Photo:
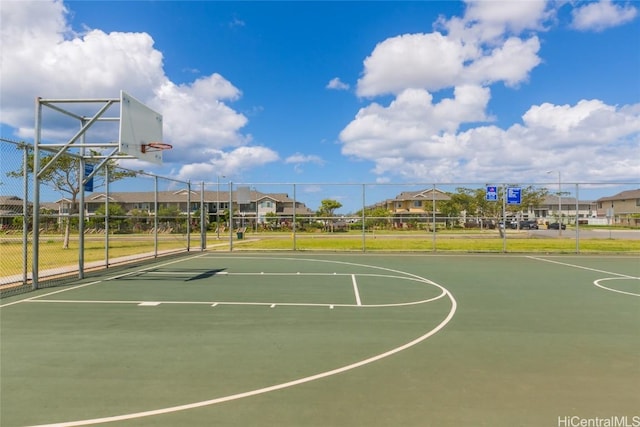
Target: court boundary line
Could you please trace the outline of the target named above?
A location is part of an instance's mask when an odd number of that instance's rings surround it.
[[[384,267],[341,261],[336,261],[305,259],[306,261],[332,263],[382,270],[408,276],[441,289],[444,295],[448,296],[451,303],[451,307],[446,317],[437,325],[426,333],[398,347],[351,364],[313,375],[274,385],[226,396],[203,401],[152,410],[106,417],[32,426],[33,427],[73,427],[129,420],[157,415],[161,415],[218,404],[241,399],[280,390],[342,373],[380,360],[410,348],[426,340],[439,332],[451,321],[457,310],[457,301],[449,290],[433,281],[415,274]],[[282,260],[287,258],[268,258]]]
[[[600,281],[612,280],[627,279],[635,279],[640,280],[640,277],[633,276],[621,273],[612,272],[573,264],[532,256],[528,257],[532,259],[556,264],[571,267],[605,274],[612,275],[618,277],[609,277],[597,279],[592,282],[595,286],[607,291],[612,292],[633,296],[640,296],[640,294],[618,290],[604,286],[599,284]]]
[[[573,264],[563,262],[534,256],[528,256],[526,257],[535,260],[547,262],[565,266],[591,271],[618,276],[625,278],[630,278],[637,279],[638,277],[625,274],[607,271]]]

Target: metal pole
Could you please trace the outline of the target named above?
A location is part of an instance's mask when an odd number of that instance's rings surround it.
[[[86,163],[85,158],[85,147],[80,148],[79,171],[78,170],[79,177],[78,181],[79,185],[78,216],[78,234],[79,243],[78,272],[78,279],[84,279],[84,262],[85,242],[84,238],[85,224],[84,225],[85,217],[85,190],[84,183],[85,167]],[[83,133],[81,137],[81,143],[83,144],[86,142],[85,133]],[[84,121],[81,121],[82,128],[85,125]]]
[[[579,184],[575,184],[576,191],[575,189],[576,197],[576,215],[575,219],[576,235],[576,253],[580,253],[579,234],[579,222],[578,218],[579,200]]]
[[[562,236],[562,202],[561,177],[561,173],[562,172],[558,171],[558,213],[559,217],[558,234],[559,237]]]
[[[28,257],[29,208],[28,201],[28,146],[25,144],[21,144],[23,151],[23,240],[22,244],[23,264],[23,285],[27,283]]]
[[[432,203],[432,250],[434,253],[436,250],[436,202],[435,198],[436,184],[434,182],[433,186]]]
[[[109,182],[110,178],[109,173],[110,166],[106,164],[105,169],[105,267],[108,268],[109,266],[109,230],[110,232],[109,223],[110,216],[109,213],[109,200],[110,186]]]
[[[187,231],[186,229],[187,235],[187,252],[190,252],[190,242],[191,232],[190,234],[191,228],[191,184],[190,179],[187,183],[188,190],[187,195]]]
[[[201,251],[206,250],[206,238],[205,207],[205,200],[204,196],[205,188],[205,184],[203,180],[201,183],[200,207],[200,222],[201,244]]]
[[[506,201],[507,195],[506,193],[507,189],[507,185],[503,183],[503,207],[502,205],[503,211],[503,223],[502,227],[503,245],[503,252],[506,252],[506,235],[507,231],[506,218],[507,213],[506,208]]]
[[[259,214],[258,203],[258,192],[257,187],[254,187],[255,201],[255,206],[256,210],[255,214],[255,229],[256,235],[258,232],[258,218]]]
[[[366,200],[365,196],[366,186],[365,184],[362,184],[362,216],[361,214],[362,226],[361,228],[362,232],[362,251],[366,253],[366,237],[365,216],[365,212]]]
[[[220,202],[220,180],[221,176],[217,175],[217,184],[216,205],[216,228],[217,238],[219,241],[220,237],[220,230],[219,232],[220,226],[219,218]]]
[[[228,184],[229,205],[229,209],[228,207],[229,213],[229,250],[232,251],[233,249],[233,211],[232,188],[233,184],[230,180]]]
[[[158,228],[159,224],[158,217],[158,177],[154,175],[154,231],[155,229],[154,236],[154,257],[158,257],[158,232],[159,232]]]
[[[297,205],[296,196],[296,184],[293,184],[293,204],[294,202],[293,211],[292,231],[293,237],[293,250],[296,251],[297,242],[296,237],[297,239],[297,234],[296,213],[296,203]]]
[[[34,188],[33,213],[33,235],[32,248],[33,252],[32,261],[32,286],[33,290],[38,289],[38,279],[39,273],[38,269],[39,259],[39,229],[40,219],[39,215],[40,207],[40,187],[39,189],[40,181],[38,176],[40,165],[40,158],[39,149],[41,136],[42,116],[42,109],[41,98],[36,98],[35,124],[33,174]]]

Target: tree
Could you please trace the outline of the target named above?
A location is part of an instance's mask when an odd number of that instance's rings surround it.
[[[384,207],[380,206],[378,207],[365,209],[365,227],[368,229],[374,228],[376,227],[383,228],[387,227],[390,222],[390,214]],[[356,212],[356,216],[362,216],[362,209]]]
[[[69,243],[71,224],[70,218],[79,212],[77,197],[81,190],[80,186],[84,177],[84,171],[80,169],[80,158],[68,155],[63,155],[57,158],[54,164],[50,165],[54,158],[54,153],[40,158],[41,171],[47,166],[40,178],[41,182],[58,192],[67,195],[71,203],[69,214],[65,219],[65,233],[63,241],[63,249],[69,248]],[[136,175],[136,172],[117,169],[115,160],[108,160],[104,166],[94,177],[94,188],[99,188],[105,185],[105,169],[108,168],[109,172],[109,182],[113,182],[126,177],[132,177]],[[30,153],[27,159],[26,172],[23,166],[20,170],[8,172],[7,175],[13,178],[18,178],[23,177],[25,173],[34,173],[34,154]],[[91,151],[91,155],[97,155],[97,152]],[[91,159],[86,161],[91,164]]]
[[[109,206],[109,228],[112,230],[116,229],[120,231],[122,225],[126,223],[126,219],[125,217],[126,213],[123,207],[120,204],[112,203],[107,206]],[[104,204],[96,209],[93,216],[87,221],[90,227],[93,227],[97,229],[104,229],[105,221],[104,221],[106,209]]]
[[[463,188],[456,189],[457,193],[453,193],[449,194],[450,198],[449,200],[438,201],[440,213],[444,215],[447,219],[447,225],[449,222],[449,218],[459,217],[462,212],[475,213],[478,206],[477,199],[475,196],[474,190]]]
[[[335,200],[329,199],[325,199],[321,201],[321,205],[317,212],[318,217],[325,218],[324,221],[326,227],[331,222],[330,218],[333,217],[335,210],[336,210],[342,207],[341,203]]]
[[[326,216],[333,217],[335,210],[336,210],[342,207],[341,203],[335,200],[329,199],[325,199],[321,201],[321,206],[318,211],[318,214],[322,216]]]
[[[163,224],[158,226],[166,231],[176,231],[173,227],[177,227],[179,229],[178,231],[182,231],[182,227],[186,222],[186,217],[181,213],[180,209],[176,206],[167,206],[165,207],[160,207],[157,212],[158,222]]]

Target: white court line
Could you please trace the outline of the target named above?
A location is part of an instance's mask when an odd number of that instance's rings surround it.
[[[597,272],[607,274],[618,276],[626,278],[637,278],[637,277],[619,273],[611,272],[603,270],[591,268],[573,264],[542,258],[537,257],[533,256],[528,256],[526,257],[535,260],[547,262],[565,266]]]
[[[328,307],[332,309],[335,307],[343,307],[347,308],[351,307],[372,308],[399,307],[417,305],[432,302],[442,298],[446,296],[446,292],[441,288],[441,293],[434,297],[422,300],[404,302],[380,304],[362,304],[355,276],[378,277],[387,278],[397,280],[408,280],[433,285],[433,283],[422,278],[384,274],[361,273],[357,274],[345,273],[309,273],[309,275],[320,276],[352,276],[352,280],[356,300],[356,304],[324,303],[287,302],[249,301],[177,301],[173,300],[161,301],[158,303],[170,305],[233,305],[256,306],[273,306],[277,305],[286,306],[311,307]],[[56,299],[44,299],[48,294],[34,299],[23,300],[24,302],[37,303],[46,303],[91,304],[134,304],[138,305],[150,302],[139,300],[78,300]],[[229,273],[235,276],[255,275],[255,273]],[[264,275],[277,276],[285,276],[290,275],[287,273],[282,274],[276,273],[268,273]],[[114,276],[117,278],[122,276]]]
[[[636,296],[640,297],[640,294],[614,289],[616,288],[610,288],[600,284],[601,281],[613,280],[628,279],[627,277],[619,277],[615,278],[607,278],[599,279],[593,282],[595,286],[599,287],[605,290],[623,294],[627,295]],[[639,279],[640,281],[640,278],[636,278],[634,279]]]
[[[356,302],[357,305],[360,306],[362,305],[360,297],[355,274],[351,274]]]
[[[275,307],[275,305],[293,307],[328,307],[332,309],[336,307],[351,308],[355,307],[368,308],[402,307],[423,304],[436,301],[446,296],[448,294],[443,290],[440,294],[432,298],[421,300],[397,303],[363,305],[330,303],[308,303],[286,302],[260,302],[222,301],[152,301],[154,303],[169,305],[210,305],[213,307],[220,305],[241,306],[270,306]],[[130,300],[89,300],[35,299],[24,302],[35,303],[72,304],[121,304],[140,305],[148,303],[150,301]]]
[[[640,280],[640,277],[637,277],[624,274],[606,271],[572,264],[535,257],[531,256],[530,258],[536,260],[544,261],[557,264],[596,272],[610,275],[619,276],[617,277],[605,278],[596,280],[592,283],[596,286],[604,290],[632,296],[640,296],[640,294],[618,290],[613,288],[610,288],[600,284],[601,281],[611,280],[628,279],[636,279]]]

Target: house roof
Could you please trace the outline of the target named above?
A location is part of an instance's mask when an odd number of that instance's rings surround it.
[[[541,204],[547,206],[552,206],[557,205],[559,201],[559,197],[556,195],[546,195]],[[560,196],[560,202],[564,205],[576,205],[576,198],[568,196]],[[591,200],[578,200],[579,205],[591,204],[595,203]]]
[[[24,200],[16,196],[0,196],[0,205],[5,206],[22,206]]]
[[[403,192],[396,196],[394,200],[396,201],[429,200],[451,200],[450,196],[443,192],[439,190],[435,189],[426,189],[424,190]]]
[[[635,189],[633,190],[629,190],[623,191],[617,194],[612,196],[604,197],[597,199],[597,202],[609,201],[613,201],[634,200],[640,198],[640,189]]]

